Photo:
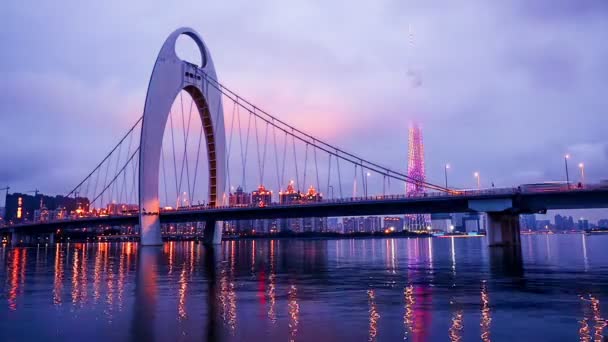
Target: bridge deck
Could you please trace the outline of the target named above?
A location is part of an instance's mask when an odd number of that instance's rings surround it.
[[[608,187],[598,189],[581,189],[565,191],[523,193],[515,189],[503,189],[465,192],[457,195],[433,194],[417,197],[393,196],[380,196],[342,200],[333,200],[300,204],[273,204],[263,207],[252,206],[240,207],[190,208],[175,210],[164,210],[160,212],[161,222],[193,222],[211,220],[229,220],[285,218],[378,215],[392,215],[397,214],[474,212],[470,206],[470,201],[508,200],[513,204],[509,210],[518,213],[532,213],[555,209],[573,209],[608,208]],[[26,231],[32,229],[43,232],[55,230],[59,228],[80,227],[103,225],[136,225],[139,221],[139,213],[128,215],[122,215],[99,217],[86,217],[69,220],[61,220],[46,222],[29,223],[6,226],[0,230],[11,230]]]

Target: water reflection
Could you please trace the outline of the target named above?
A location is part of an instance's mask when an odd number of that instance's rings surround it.
[[[378,332],[378,321],[380,317],[376,304],[375,299],[375,291],[371,289],[367,291],[369,306],[369,336],[368,341],[376,341],[377,336]]]
[[[160,248],[148,247],[150,248],[140,248],[138,254],[138,268],[136,276],[135,293],[135,301],[132,325],[132,341],[154,341],[154,330],[150,327],[154,327],[156,323],[156,309],[158,301],[158,285],[157,280],[158,276],[158,264],[161,257],[161,252]]]
[[[524,276],[523,260],[521,250],[521,246],[510,246],[508,247],[494,247],[490,248],[490,269],[494,276],[499,277],[506,277],[514,279],[517,279]]]
[[[288,296],[288,305],[289,321],[288,325],[289,329],[289,341],[291,342],[295,341],[298,333],[300,307],[298,303],[297,291],[297,287],[295,285],[291,285],[289,289]]]
[[[546,248],[547,236],[534,236],[523,239],[525,256],[517,249],[485,249],[481,239],[408,239],[313,241],[288,240],[227,241],[219,248],[209,248],[190,242],[172,242],[158,248],[141,248],[135,243],[58,244],[47,247],[3,249],[0,280],[5,289],[0,298],[5,304],[0,309],[0,330],[5,334],[24,333],[23,339],[34,340],[62,332],[58,339],[96,334],[91,340],[123,339],[127,336],[135,341],[170,340],[288,340],[292,341],[353,340],[446,340],[455,341],[500,339],[513,333],[522,334],[522,340],[565,340],[602,341],[607,322],[601,312],[601,303],[608,295],[608,257],[602,252],[608,237],[550,236],[551,252]],[[34,318],[44,315],[49,323],[43,324]],[[29,322],[27,327],[9,322]]]
[[[237,298],[235,290],[235,285],[234,278],[236,261],[235,258],[235,253],[236,245],[234,240],[229,244],[230,258],[229,269],[225,265],[221,268],[220,275],[220,289],[219,300],[221,304],[221,316],[224,324],[233,336],[235,334],[237,326],[237,315],[236,306]]]
[[[449,335],[450,341],[454,342],[458,342],[462,340],[463,320],[463,310],[457,310],[452,313],[451,323],[452,323],[449,330]]]
[[[405,329],[404,340],[408,340],[409,336],[413,333],[413,318],[414,320],[413,311],[413,307],[415,303],[413,293],[413,286],[409,284],[404,290],[405,311],[403,320]]]
[[[206,337],[207,341],[219,341],[221,336],[220,327],[219,329],[220,322],[218,308],[218,303],[221,295],[217,292],[221,291],[217,284],[217,270],[221,257],[221,252],[219,248],[204,248],[204,263],[205,273],[207,280],[207,314]]]
[[[606,319],[602,318],[600,310],[600,301],[592,295],[582,296],[580,298],[582,304],[583,316],[582,320],[580,321],[579,336],[579,341],[595,341],[600,342],[605,341],[605,337],[603,334],[603,329],[608,325]]]
[[[9,274],[8,281],[10,285],[7,298],[8,302],[8,306],[11,311],[17,310],[17,297],[23,290],[23,285],[25,282],[25,268],[27,257],[27,249],[19,248],[14,248],[9,254],[10,269],[8,270]]]
[[[271,239],[270,244],[269,256],[270,258],[269,264],[270,262],[269,269],[270,267],[268,286],[267,294],[268,300],[268,309],[267,316],[270,321],[273,325],[276,324],[276,313],[275,309],[276,303],[276,284],[275,276],[276,278],[275,269],[276,265],[275,264],[275,241]]]
[[[491,316],[490,303],[488,291],[486,282],[483,280],[481,288],[481,320],[480,324],[481,330],[481,338],[483,342],[491,341],[490,334],[490,327],[492,319]]]
[[[55,249],[54,277],[53,296],[53,303],[56,305],[60,305],[62,302],[63,278],[64,278],[63,271],[63,261],[62,244],[58,244]]]

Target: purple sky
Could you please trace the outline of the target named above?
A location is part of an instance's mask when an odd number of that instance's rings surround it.
[[[168,34],[179,26],[190,26],[202,34],[211,51],[221,81],[265,109],[319,137],[391,167],[405,170],[408,122],[415,119],[423,126],[428,180],[442,183],[444,162],[451,163],[450,183],[463,187],[474,187],[473,171],[479,171],[486,187],[492,179],[497,186],[564,179],[563,154],[572,154],[571,174],[576,178],[578,161],[585,162],[588,181],[608,180],[608,95],[608,3],[602,0],[472,1],[453,3],[442,1],[373,1],[354,4],[350,1],[315,1],[295,2],[273,1],[180,1],[173,5],[159,1],[46,2],[9,0],[0,10],[0,147],[0,185],[9,184],[16,192],[37,188],[47,193],[63,193],[87,172],[141,113],[149,76],[160,46]],[[422,84],[415,88],[406,72],[409,65],[419,76]],[[414,49],[408,44],[408,25],[414,29]]]

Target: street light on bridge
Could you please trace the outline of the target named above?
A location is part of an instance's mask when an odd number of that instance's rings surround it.
[[[450,169],[450,164],[448,163],[446,163],[444,168],[445,180],[445,187],[447,190],[448,186],[448,169]]]
[[[565,169],[567,185],[568,189],[570,189],[569,175],[568,166],[568,160],[570,157],[569,153],[564,156],[565,165]]]
[[[474,172],[474,177],[476,178],[477,182],[477,188],[479,191],[480,187],[480,176],[479,172]]]
[[[583,185],[584,187],[585,181],[584,165],[585,164],[581,162],[578,166],[579,166],[580,172],[580,179],[581,185]]]

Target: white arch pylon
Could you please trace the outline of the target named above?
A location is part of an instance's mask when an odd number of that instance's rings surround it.
[[[210,54],[199,34],[191,28],[180,28],[172,33],[166,40],[159,53],[149,82],[144,111],[140,144],[139,169],[140,236],[142,245],[162,245],[159,212],[160,214],[159,183],[159,168],[164,131],[172,105],[180,91],[185,90],[191,95],[198,109],[201,118],[206,140],[209,174],[209,205],[214,206],[220,203],[225,190],[226,154],[226,142],[221,93],[216,87],[210,86],[206,79],[207,75],[217,81],[215,69]],[[198,46],[202,58],[200,66],[181,60],[175,52],[176,41],[181,34],[191,37]],[[222,222],[206,222],[204,238],[205,242],[217,244],[221,242]]]

